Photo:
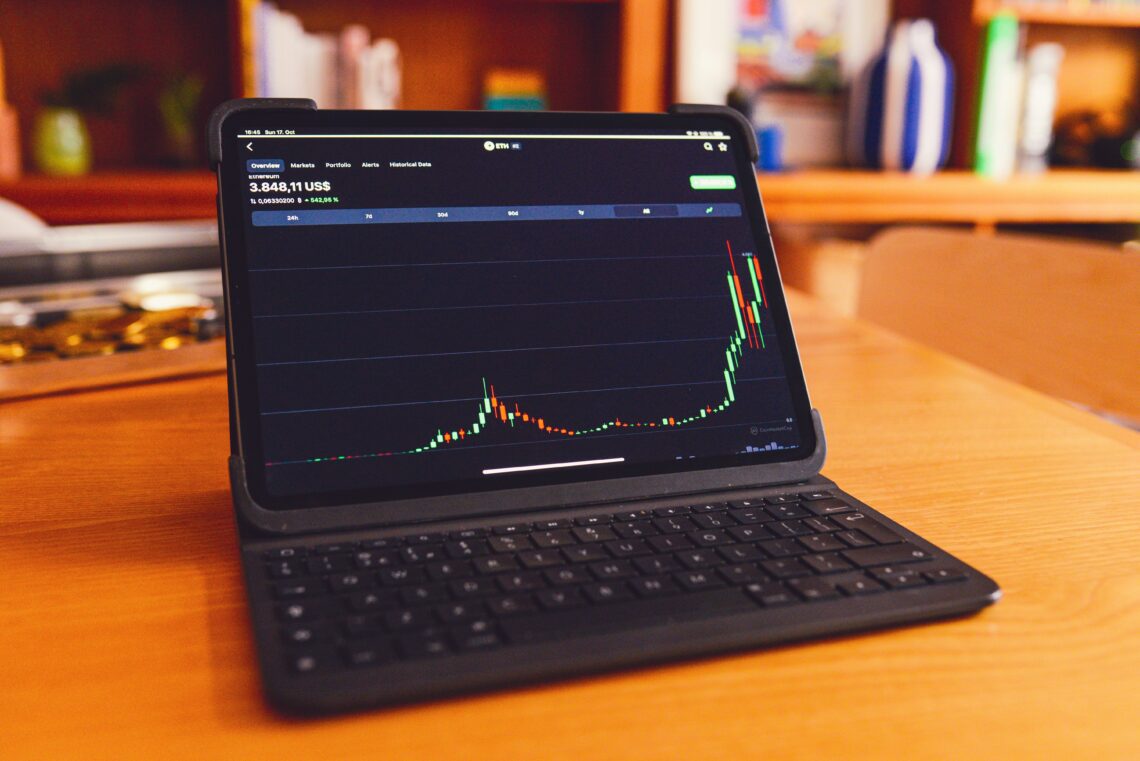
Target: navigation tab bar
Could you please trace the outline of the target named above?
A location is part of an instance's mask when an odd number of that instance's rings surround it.
[[[689,204],[558,205],[390,208],[362,209],[260,210],[252,211],[252,222],[255,227],[450,222],[554,221],[616,219],[645,219],[709,217],[742,217],[741,205],[735,203]]]

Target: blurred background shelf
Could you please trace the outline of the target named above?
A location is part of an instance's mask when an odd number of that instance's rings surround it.
[[[1006,181],[993,181],[962,170],[947,170],[926,178],[899,173],[846,170],[818,170],[775,174],[759,174],[758,179],[766,211],[774,222],[817,223],[879,223],[926,222],[967,223],[986,228],[1001,223],[1140,223],[1140,177],[1129,171],[1085,170],[1053,170],[1040,175],[1017,175]]]
[[[977,23],[985,23],[1000,11],[1013,11],[1021,21],[1033,24],[1046,24],[1084,26],[1130,27],[1140,27],[1140,9],[1133,6],[1105,4],[1104,5],[1084,4],[1077,7],[1040,2],[1040,0],[1031,0],[1027,2],[992,0],[975,0],[973,16]]]
[[[176,171],[124,171],[99,172],[84,176],[63,178],[29,175],[16,182],[0,185],[0,196],[21,205],[52,225],[80,224],[108,222],[173,220],[213,218],[215,211],[215,180],[213,174],[204,170]]]

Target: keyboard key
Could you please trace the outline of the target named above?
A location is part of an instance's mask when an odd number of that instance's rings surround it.
[[[362,541],[359,546],[363,549],[387,549],[397,547],[403,544],[403,537],[387,537]]]
[[[373,643],[366,644],[349,644],[342,650],[345,664],[352,668],[362,668],[379,665],[392,659],[394,654],[389,646]]]
[[[549,569],[544,572],[544,576],[550,584],[556,585],[581,584],[587,583],[593,581],[593,577],[584,566],[565,566],[559,568]]]
[[[805,524],[814,531],[820,533],[827,533],[837,531],[839,526],[825,517],[813,517],[815,516],[802,519]]]
[[[761,573],[756,565],[751,563],[738,563],[736,564],[720,567],[716,570],[725,580],[731,584],[742,584],[766,580],[767,577]]]
[[[437,606],[436,611],[437,617],[446,624],[457,624],[479,618],[485,614],[484,606],[478,602],[458,602]]]
[[[490,531],[486,528],[479,527],[465,529],[449,532],[448,539],[459,541],[480,538],[488,535]]]
[[[509,616],[535,611],[536,607],[534,600],[528,595],[514,595],[514,596],[494,598],[488,601],[487,605],[491,612],[496,616]]]
[[[875,569],[869,571],[876,579],[882,582],[892,589],[907,588],[926,585],[927,581],[921,574],[919,569],[891,566]]]
[[[313,603],[297,602],[293,602],[288,604],[278,606],[276,610],[279,619],[286,622],[296,622],[310,620],[318,616],[319,606]]]
[[[801,537],[797,540],[810,552],[828,552],[838,550],[847,549],[847,545],[827,534],[816,534]]]
[[[889,544],[902,542],[905,540],[900,535],[859,512],[854,512],[835,517],[834,519],[837,523],[847,529],[858,529],[880,544]]]
[[[856,548],[874,545],[876,543],[866,535],[856,530],[838,531],[834,536],[840,539],[850,546]]]
[[[919,562],[931,559],[932,555],[926,551],[911,544],[897,544],[893,545],[877,546],[846,550],[841,553],[849,561],[859,566],[864,567]]]
[[[534,523],[535,530],[551,530],[571,527],[575,525],[572,519],[568,518],[558,519],[539,521]]]
[[[689,506],[669,506],[655,509],[653,512],[654,516],[664,518],[686,515],[692,511]]]
[[[604,559],[610,557],[602,545],[595,543],[590,544],[577,545],[561,548],[560,553],[570,562],[586,562]]]
[[[656,552],[661,553],[675,552],[693,547],[693,543],[685,536],[680,534],[667,535],[650,537],[647,542]]]
[[[405,537],[405,543],[410,545],[429,544],[441,544],[446,538],[445,534],[441,533],[423,533]]]
[[[358,613],[379,612],[396,604],[398,596],[394,591],[388,590],[381,591],[363,591],[350,595],[347,599],[347,606],[349,610]]]
[[[592,563],[588,567],[597,579],[602,581],[623,578],[636,575],[636,571],[630,562],[625,560],[611,560]]]
[[[493,579],[487,578],[472,578],[470,579],[455,580],[449,583],[449,588],[454,596],[461,599],[486,596],[497,593],[498,589]]]
[[[347,554],[356,548],[356,544],[351,542],[335,543],[323,544],[316,546],[313,550],[314,554],[319,555],[330,555]]]
[[[656,518],[652,521],[653,525],[660,531],[665,534],[676,533],[683,533],[698,528],[692,520],[684,516],[671,516],[673,517]]]
[[[800,560],[818,574],[827,574],[840,572],[850,570],[853,566],[836,553],[822,553],[820,554],[811,554],[801,557]]]
[[[615,524],[613,528],[614,532],[623,539],[636,539],[645,538],[656,535],[660,533],[656,527],[648,520]]]
[[[942,567],[940,568],[928,568],[923,570],[923,576],[928,580],[934,583],[945,583],[965,580],[967,578],[966,573],[960,570],[956,569]]]
[[[717,529],[712,530],[693,531],[686,534],[692,542],[699,547],[711,547],[719,545],[731,543],[733,540],[725,531]]]
[[[426,578],[423,570],[416,567],[399,566],[399,567],[385,568],[378,572],[377,577],[379,583],[385,586],[395,586],[420,582]]]
[[[771,520],[771,516],[762,508],[758,507],[739,508],[730,510],[728,514],[737,522],[743,524],[756,524],[765,522]]]
[[[674,556],[681,564],[690,570],[704,568],[720,564],[722,562],[713,549],[695,549],[676,553]]]
[[[348,573],[346,574],[334,575],[327,580],[329,588],[334,592],[338,593],[351,592],[371,586],[370,580],[365,576],[354,573]]]
[[[273,595],[278,599],[291,599],[308,596],[312,594],[316,591],[313,584],[305,582],[287,582],[273,586]]]
[[[759,542],[758,547],[769,556],[775,558],[780,558],[804,554],[806,551],[799,543],[789,539],[780,539]]]
[[[742,499],[732,500],[730,503],[730,509],[750,509],[759,508],[766,504],[765,500],[762,498],[752,498],[748,499]]]
[[[736,521],[732,518],[730,513],[726,512],[710,512],[712,513],[697,514],[692,517],[693,522],[703,529],[727,528],[736,525]]]
[[[315,656],[310,654],[292,655],[288,662],[291,670],[295,673],[300,674],[305,674],[313,672],[317,669],[318,662]]]
[[[479,539],[461,539],[445,543],[444,548],[446,553],[449,557],[457,559],[475,557],[489,553],[489,546],[486,540]]]
[[[631,522],[645,519],[650,517],[650,514],[648,510],[636,510],[634,511],[625,511],[619,512],[612,516],[613,520],[617,522]]]
[[[295,561],[289,560],[280,560],[267,565],[266,570],[270,578],[282,580],[295,578],[299,576],[305,575],[300,564]]]
[[[750,543],[763,540],[774,539],[775,535],[762,526],[751,525],[731,527],[727,532],[739,542],[746,542]]]
[[[453,560],[440,561],[426,566],[426,573],[428,578],[434,581],[441,581],[453,578],[470,576],[472,572],[472,566],[469,562]]]
[[[806,535],[814,532],[801,520],[786,520],[784,521],[766,524],[766,527],[773,533],[780,537],[792,537]]]
[[[745,590],[752,598],[766,607],[775,607],[795,603],[797,598],[782,584],[774,582],[768,583],[755,583],[746,585]]]
[[[494,555],[475,558],[472,562],[478,572],[485,575],[498,573],[518,569],[518,564],[512,556],[508,555]]]
[[[768,574],[777,579],[786,579],[801,576],[805,576],[810,574],[810,570],[795,558],[788,559],[777,559],[760,562],[761,568]]]
[[[609,516],[588,516],[575,519],[574,524],[580,526],[598,526],[608,524],[610,520]]]
[[[679,591],[677,586],[669,576],[660,575],[634,579],[628,582],[637,596],[644,598],[658,597],[675,593]]]
[[[421,584],[402,588],[400,594],[403,601],[409,605],[419,605],[443,601],[448,598],[446,586],[442,584]]]
[[[444,638],[436,633],[427,635],[409,635],[401,637],[399,647],[401,654],[406,658],[436,657],[444,655],[450,652],[450,647]]]
[[[538,572],[532,571],[526,571],[518,573],[509,573],[496,577],[497,583],[503,591],[508,593],[515,592],[527,591],[545,586],[542,576]]]
[[[766,509],[775,519],[785,521],[809,516],[811,513],[797,503],[793,503],[770,505]]]
[[[285,547],[266,550],[262,553],[262,557],[267,560],[290,560],[302,557],[305,553],[305,548],[299,547]]]
[[[685,620],[701,620],[720,615],[747,612],[754,609],[755,604],[737,588],[722,587],[714,589],[690,592],[684,595],[670,595],[648,598],[629,599],[616,610],[608,605],[591,606],[565,611],[550,611],[543,614],[505,619],[500,622],[502,632],[508,641],[525,643],[556,640],[602,632],[628,630],[632,627],[668,625]]]
[[[559,547],[574,544],[576,541],[571,531],[564,530],[546,531],[537,532],[532,538],[534,542],[538,547],[543,548]]]
[[[489,628],[482,631],[472,631],[470,626],[452,630],[450,637],[456,648],[462,651],[469,651],[490,649],[501,644],[501,639],[490,622],[471,622],[475,624],[486,624]]]
[[[348,555],[331,555],[327,556],[317,556],[308,558],[307,565],[309,572],[315,575],[321,575],[344,572],[350,570],[352,566],[352,558]]]
[[[809,501],[803,503],[806,509],[818,516],[823,516],[841,513],[852,512],[854,508],[842,500],[834,498],[824,498],[819,500]]]
[[[622,558],[651,554],[652,551],[646,543],[640,540],[619,540],[615,541],[607,542],[603,545],[609,553],[615,557]]]
[[[587,526],[583,527],[575,527],[571,532],[577,540],[584,543],[593,542],[603,542],[616,539],[617,535],[607,526]]]
[[[534,548],[534,546],[526,535],[518,534],[501,536],[494,536],[487,540],[490,548],[493,552],[500,553],[512,553]]]
[[[825,491],[815,491],[813,492],[801,493],[799,496],[802,501],[811,501],[828,499],[833,497],[832,493]]]
[[[383,617],[384,625],[391,631],[421,630],[430,628],[437,622],[431,609],[420,609],[405,609],[386,613]]]
[[[875,593],[883,591],[886,588],[881,583],[874,579],[861,574],[847,578],[840,578],[835,580],[836,587],[845,594],[855,596]]]
[[[713,503],[709,503],[695,504],[690,506],[693,513],[710,513],[710,512],[727,510],[729,506],[727,502],[717,502]]]
[[[642,574],[649,575],[658,575],[673,572],[681,569],[680,565],[671,555],[653,555],[633,559],[632,563]]]
[[[561,565],[565,560],[558,550],[551,549],[549,550],[534,550],[519,553],[518,557],[519,561],[524,568],[531,569],[537,569],[557,565]]]
[[[286,627],[282,629],[282,638],[287,645],[305,646],[313,643],[317,636],[314,628],[307,625],[298,625]]]
[[[808,602],[836,598],[840,596],[839,592],[828,580],[816,577],[810,578],[796,578],[788,581],[787,585],[801,597]]]
[[[718,587],[726,583],[711,570],[691,570],[677,573],[673,575],[674,580],[685,590],[691,591]]]
[[[765,557],[764,553],[752,545],[744,544],[735,544],[718,548],[718,553],[729,563],[739,563],[761,559]]]
[[[545,610],[563,609],[577,607],[586,603],[575,588],[557,588],[555,589],[544,589],[535,594],[538,604]]]
[[[381,634],[381,620],[378,616],[350,615],[343,620],[341,628],[345,635],[351,639],[374,638]]]
[[[586,598],[596,604],[606,603],[633,598],[633,592],[622,582],[603,582],[585,586],[582,591]]]
[[[492,533],[496,535],[523,534],[527,532],[531,528],[530,524],[523,523],[497,526],[492,529]]]
[[[437,561],[444,559],[444,550],[442,544],[424,544],[426,545],[407,546],[400,550],[400,555],[406,563],[413,564],[419,564]]]
[[[798,495],[793,494],[791,495],[779,495],[768,497],[765,500],[766,504],[771,505],[779,505],[792,503],[796,503],[799,499]]]

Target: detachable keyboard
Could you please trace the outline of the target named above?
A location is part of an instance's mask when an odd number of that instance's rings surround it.
[[[447,531],[339,539],[307,545],[252,546],[245,557],[267,681],[291,680],[292,691],[304,696],[307,682],[340,678],[359,685],[362,676],[382,677],[430,658],[438,660],[423,673],[447,672],[493,652],[533,659],[538,645],[552,646],[621,631],[651,632],[662,625],[716,619],[721,628],[735,625],[729,616],[779,610],[773,631],[727,641],[758,644],[875,625],[849,612],[853,607],[871,613],[910,610],[929,596],[932,616],[964,612],[937,603],[962,599],[963,595],[931,593],[935,587],[966,586],[972,575],[997,590],[992,581],[838,491],[811,491],[580,515],[533,522],[505,523]],[[373,689],[373,703],[433,695],[420,677],[396,690]],[[833,629],[824,610],[838,602],[844,605]],[[472,682],[473,687],[496,683],[493,676]],[[793,631],[780,637],[779,626],[791,622]],[[599,667],[612,665],[602,656]]]

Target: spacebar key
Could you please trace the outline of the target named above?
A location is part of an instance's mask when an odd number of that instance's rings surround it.
[[[743,612],[758,608],[739,588],[728,588],[673,596],[661,599],[628,601],[618,604],[605,604],[563,612],[549,612],[544,614],[504,619],[499,623],[507,639],[516,643],[535,642],[576,637],[657,625],[664,625]]]

